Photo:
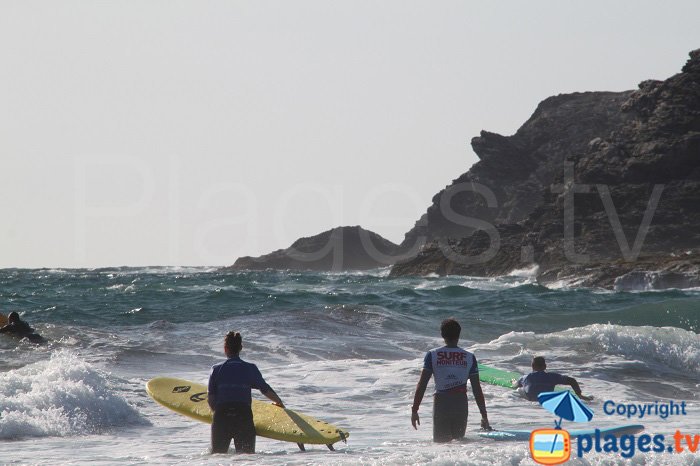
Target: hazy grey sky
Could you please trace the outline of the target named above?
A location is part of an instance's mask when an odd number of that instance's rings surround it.
[[[433,195],[477,160],[468,143],[482,129],[511,135],[546,96],[574,91],[631,89],[647,78],[663,79],[679,71],[691,49],[700,47],[700,1],[606,1],[325,1],[0,1],[0,267],[143,265],[219,265],[232,263],[237,256],[265,253],[335,226],[360,224],[398,243],[427,207]]]

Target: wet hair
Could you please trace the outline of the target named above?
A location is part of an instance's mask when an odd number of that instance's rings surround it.
[[[440,329],[441,331],[441,336],[446,340],[458,340],[461,332],[461,327],[459,323],[453,318],[449,318],[442,321]]]
[[[15,322],[20,320],[19,315],[18,313],[13,311],[14,312],[10,312],[8,316],[8,322]]]
[[[225,348],[229,351],[235,354],[239,353],[242,348],[242,338],[239,332],[229,331],[225,338]]]
[[[533,358],[532,362],[532,366],[533,370],[542,370],[546,368],[546,364],[545,359],[543,356],[537,356]]]

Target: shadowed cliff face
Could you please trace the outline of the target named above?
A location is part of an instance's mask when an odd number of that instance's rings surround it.
[[[441,274],[498,275],[535,263],[539,265],[541,282],[575,279],[581,284],[623,288],[638,279],[640,273],[659,270],[661,275],[650,282],[699,286],[698,272],[700,240],[700,50],[696,50],[680,73],[664,81],[643,81],[636,91],[575,93],[548,98],[542,102],[529,120],[511,137],[484,132],[471,143],[480,161],[435,197],[426,214],[406,236],[403,246],[426,240],[429,244],[414,259],[394,265],[392,275],[437,273]]]
[[[621,125],[628,117],[620,108],[631,93],[587,92],[550,97],[539,104],[531,118],[512,136],[507,137],[484,131],[470,142],[480,160],[442,191],[435,195],[427,212],[406,235],[403,245],[408,246],[418,241],[430,241],[440,238],[463,238],[475,230],[466,218],[480,219],[494,225],[520,222],[527,219],[536,209],[544,205],[546,191],[552,183],[561,183],[563,162],[582,156],[586,151],[590,141],[611,128]],[[490,192],[493,196],[489,206]]]

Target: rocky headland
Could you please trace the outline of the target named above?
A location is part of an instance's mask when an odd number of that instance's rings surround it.
[[[484,131],[471,142],[480,161],[433,198],[433,204],[407,235],[403,245],[426,242],[418,256],[394,265],[391,275],[456,274],[494,276],[537,265],[537,279],[542,283],[562,282],[575,285],[626,289],[700,286],[700,50],[694,50],[681,72],[663,81],[643,81],[637,90],[622,92],[590,92],[559,95],[542,101],[530,119],[513,135],[507,137]]]
[[[254,257],[249,256],[238,258],[233,265],[226,269],[232,270],[253,270],[276,269],[330,271],[364,270],[387,266],[394,263],[401,247],[375,233],[357,226],[346,226],[334,228],[311,237],[300,238],[287,248],[278,250],[262,256]]]
[[[392,265],[391,276],[439,274],[444,275],[499,276],[521,269],[535,270],[538,282],[622,289],[679,288],[700,286],[700,49],[692,52],[681,72],[663,81],[643,81],[637,90],[618,92],[587,92],[557,95],[541,102],[531,117],[511,137],[484,131],[470,142],[480,160],[435,196],[427,210],[398,246],[360,227],[340,227],[296,242],[289,248],[256,258],[238,258],[232,269],[260,269],[355,270]]]

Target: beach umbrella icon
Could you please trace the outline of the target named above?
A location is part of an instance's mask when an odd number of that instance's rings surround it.
[[[543,408],[559,417],[559,421],[554,420],[556,428],[560,430],[562,420],[565,419],[574,422],[589,422],[593,416],[593,411],[589,408],[577,397],[569,391],[558,391],[556,392],[544,392],[538,395],[538,401]]]
[[[584,403],[569,391],[545,392],[538,394],[538,401],[543,408],[559,417],[558,422],[555,418],[555,429],[561,429],[561,422],[564,419],[574,422],[587,422],[591,420],[593,416],[593,411],[587,407]],[[555,450],[558,434],[555,433],[550,450],[550,454]],[[569,434],[561,434],[567,436]]]

